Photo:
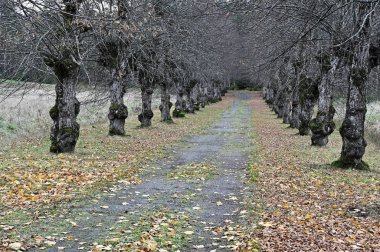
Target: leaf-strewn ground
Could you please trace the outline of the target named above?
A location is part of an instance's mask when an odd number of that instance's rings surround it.
[[[258,93],[254,103],[254,122],[257,145],[257,158],[252,168],[257,182],[257,191],[253,199],[256,208],[259,213],[259,224],[250,235],[252,240],[257,240],[265,251],[380,251],[380,172],[380,161],[379,150],[369,143],[365,159],[371,166],[371,172],[335,169],[329,165],[339,157],[341,145],[340,135],[337,131],[330,137],[330,142],[326,148],[316,148],[310,146],[310,138],[297,135],[297,131],[289,128],[271,112]]]
[[[204,110],[194,115],[187,115],[186,118],[175,120],[174,124],[159,123],[159,112],[157,112],[152,127],[148,129],[142,129],[138,128],[137,118],[129,118],[126,126],[129,137],[107,137],[107,124],[95,125],[91,127],[83,127],[75,154],[67,154],[53,155],[48,153],[49,143],[48,139],[35,139],[14,144],[11,148],[0,150],[0,249],[19,242],[25,247],[30,246],[26,242],[32,237],[39,237],[41,230],[41,224],[48,215],[58,215],[65,212],[61,206],[62,203],[80,199],[87,196],[93,196],[112,183],[122,181],[126,184],[140,183],[139,170],[144,164],[161,156],[165,149],[178,142],[187,135],[196,133],[205,128],[218,118],[226,108],[230,106],[234,99],[232,95],[227,95],[222,102],[211,105]],[[47,223],[42,229],[48,234],[54,232],[50,229],[55,225]],[[57,228],[57,232],[62,230]]]

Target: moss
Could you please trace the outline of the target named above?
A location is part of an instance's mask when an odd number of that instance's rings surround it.
[[[60,133],[62,134],[67,133],[67,134],[71,134],[75,133],[75,129],[70,127],[68,127],[60,129]]]
[[[121,119],[126,119],[128,116],[128,111],[127,107],[123,104],[119,104],[113,103],[110,106],[109,111],[110,115],[113,115],[110,117]]]
[[[309,128],[313,131],[315,131],[323,128],[323,122],[319,121],[316,117],[315,119],[311,120],[309,124]]]
[[[58,106],[56,105],[54,105],[50,110],[49,112],[50,116],[53,120],[56,120],[58,118],[59,114]]]
[[[164,122],[168,124],[173,124],[174,122],[172,118],[170,118],[164,121]]]
[[[346,161],[341,158],[341,159],[334,161],[331,165],[332,167],[344,169],[349,169],[366,170],[370,170],[370,166],[366,162],[362,161],[358,164],[355,166],[352,165],[352,162]]]
[[[185,113],[182,111],[175,109],[173,112],[173,117],[176,118],[181,118],[185,117]]]
[[[355,68],[352,70],[351,77],[354,85],[358,86],[362,86],[367,81],[368,77],[368,73],[366,69],[364,68]]]
[[[59,151],[59,149],[57,143],[51,143],[50,150],[51,153],[58,153]]]
[[[113,128],[110,128],[109,131],[109,135],[112,136],[125,136],[125,132],[121,132]]]

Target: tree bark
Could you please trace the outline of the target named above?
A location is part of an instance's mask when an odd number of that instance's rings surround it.
[[[300,118],[299,134],[302,136],[308,135],[310,134],[310,130],[309,125],[312,118],[314,106],[318,97],[318,86],[316,85],[316,81],[315,81],[310,78],[307,78],[304,74],[301,78],[299,89],[300,101],[300,105],[301,109]]]
[[[345,118],[341,127],[340,132],[343,142],[340,161],[343,167],[348,168],[364,169],[368,167],[362,160],[367,144],[364,138],[364,126],[366,111],[366,84],[368,77],[368,72],[365,66],[361,66],[355,64],[350,71],[349,82],[349,91],[346,106],[346,111]]]
[[[191,96],[192,88],[185,88],[185,98],[184,96],[185,104],[185,110],[183,110],[187,113],[195,113],[194,105],[194,101]]]
[[[333,118],[335,114],[335,110],[332,103],[333,101],[333,97],[332,93],[334,74],[337,67],[337,63],[336,59],[331,59],[329,55],[325,55],[321,60],[321,71],[322,75],[321,80],[318,86],[319,93],[318,104],[318,109],[317,116],[310,123],[310,128],[312,132],[311,142],[313,146],[324,146],[328,144],[328,136],[332,134],[336,127]]]
[[[79,34],[77,30],[76,15],[82,1],[64,1],[64,10],[60,14],[63,20],[63,30],[58,31],[53,38],[59,38],[55,46],[47,49],[43,54],[43,58],[46,65],[50,67],[56,75],[58,82],[55,87],[56,95],[55,105],[50,109],[50,115],[53,120],[50,137],[51,142],[50,151],[54,153],[67,153],[74,152],[77,141],[79,137],[79,133],[80,127],[76,120],[80,110],[80,104],[76,97],[76,91],[80,67],[80,58],[78,54],[79,50],[78,46]]]
[[[194,109],[195,111],[199,111],[200,109],[201,100],[200,93],[200,84],[198,84],[192,89],[191,96],[192,101],[193,99]]]
[[[164,122],[171,122],[173,121],[171,116],[170,113],[171,108],[173,104],[170,101],[170,97],[168,85],[167,83],[163,83],[160,85],[161,93],[161,104],[159,108],[160,108],[161,114],[161,121]]]
[[[292,108],[290,122],[290,127],[293,128],[297,129],[299,128],[301,123],[300,120],[301,109],[299,96],[298,85],[297,83],[296,86],[294,88],[292,95]]]
[[[177,99],[175,105],[175,109],[173,112],[173,117],[176,118],[185,117],[185,112],[186,102],[184,98],[184,92],[183,88],[179,85],[177,87]]]
[[[201,108],[205,108],[206,104],[207,104],[207,100],[206,89],[204,86],[204,83],[201,83],[199,86],[199,104]]]
[[[142,105],[142,111],[138,118],[141,124],[141,127],[150,127],[151,125],[151,120],[153,117],[153,112],[151,108],[153,91],[153,84],[150,80],[140,79],[141,85]]]
[[[374,2],[367,2],[363,1],[354,3],[354,11],[357,28],[359,32],[356,36],[356,40],[351,41],[348,59],[349,63],[349,74],[348,81],[349,83],[345,117],[342,125],[340,131],[343,143],[340,160],[335,163],[344,168],[369,169],[368,165],[362,160],[367,144],[364,135],[365,118],[367,110],[366,105],[366,88],[371,68],[378,65],[378,59],[375,65],[370,60],[369,47],[370,49],[371,21],[373,14],[372,10]]]
[[[122,74],[116,69],[112,72],[112,80],[110,84],[110,99],[111,105],[110,105],[108,117],[110,122],[109,131],[109,135],[113,136],[116,135],[125,136],[125,131],[124,127],[125,125],[125,121],[128,116],[128,110],[125,104],[124,105],[125,86],[123,82]]]
[[[55,104],[50,111],[50,115],[53,120],[53,125],[51,129],[50,139],[51,141],[50,151],[54,153],[67,153],[74,152],[79,135],[80,125],[75,121],[80,110],[80,104],[76,97],[76,92],[77,78],[80,67],[76,67],[56,85],[56,99]]]

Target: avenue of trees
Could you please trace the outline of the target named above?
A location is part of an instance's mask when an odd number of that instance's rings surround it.
[[[298,129],[300,135],[310,135],[312,146],[325,146],[328,142],[328,137],[337,129],[333,119],[336,112],[332,102],[338,98],[346,98],[346,104],[345,117],[339,131],[343,141],[341,156],[333,165],[345,168],[367,169],[368,167],[363,158],[367,144],[364,137],[367,96],[378,89],[378,71],[380,50],[379,37],[379,1],[357,1],[353,0],[327,1],[306,1],[286,1],[273,5],[272,17],[267,19],[273,30],[284,38],[284,43],[276,43],[277,55],[277,61],[271,61],[272,67],[268,68],[269,73],[264,90],[264,98],[276,114],[292,127]],[[314,117],[313,112],[316,105],[318,110]],[[266,13],[267,17],[272,13]]]
[[[55,83],[56,97],[55,106],[49,111],[53,122],[51,133],[51,152],[73,152],[81,129],[75,118],[80,112],[80,103],[76,97],[79,83],[85,83],[99,95],[98,99],[106,98],[110,101],[109,116],[109,135],[124,135],[128,109],[124,103],[124,95],[133,82],[141,89],[142,107],[138,119],[143,127],[150,127],[153,114],[151,103],[153,92],[161,92],[161,120],[169,122],[175,117],[182,117],[187,113],[192,113],[210,103],[219,101],[226,90],[235,80],[243,79],[263,86],[264,99],[283,122],[299,130],[300,135],[311,136],[311,145],[326,146],[329,136],[337,129],[334,121],[335,109],[333,105],[334,99],[346,98],[346,114],[339,131],[343,140],[341,156],[335,165],[346,168],[367,169],[363,157],[367,143],[364,137],[364,131],[367,97],[374,92],[378,95],[380,43],[379,36],[379,0],[235,0],[177,0],[5,0],[0,3],[0,63],[0,80],[26,80],[23,84],[2,89],[2,98],[19,89],[27,89],[30,82]],[[175,95],[175,105],[170,101],[171,95]],[[174,105],[174,113],[169,113]],[[319,111],[313,113],[315,106]]]

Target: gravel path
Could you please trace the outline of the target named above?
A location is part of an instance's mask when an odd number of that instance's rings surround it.
[[[232,106],[226,110],[221,119],[201,135],[196,135],[188,138],[182,143],[167,152],[167,156],[146,167],[142,177],[143,183],[136,185],[120,185],[111,192],[104,195],[96,201],[87,202],[73,211],[85,216],[82,221],[77,224],[66,234],[76,238],[72,240],[63,240],[47,250],[57,252],[59,247],[64,247],[64,251],[76,251],[80,248],[87,252],[93,242],[106,238],[109,233],[109,228],[121,218],[131,218],[135,215],[158,210],[165,208],[177,212],[184,212],[191,217],[191,225],[194,231],[193,238],[181,251],[230,251],[231,240],[222,237],[223,233],[219,234],[212,232],[213,228],[229,226],[239,228],[246,225],[245,211],[243,202],[251,189],[246,185],[247,177],[247,167],[253,146],[247,132],[253,131],[251,123],[252,111],[247,102],[253,97],[247,92],[236,92],[236,99]],[[203,178],[185,180],[171,179],[167,175],[192,165],[209,167],[212,171],[210,175]],[[185,200],[183,195],[192,195]]]

